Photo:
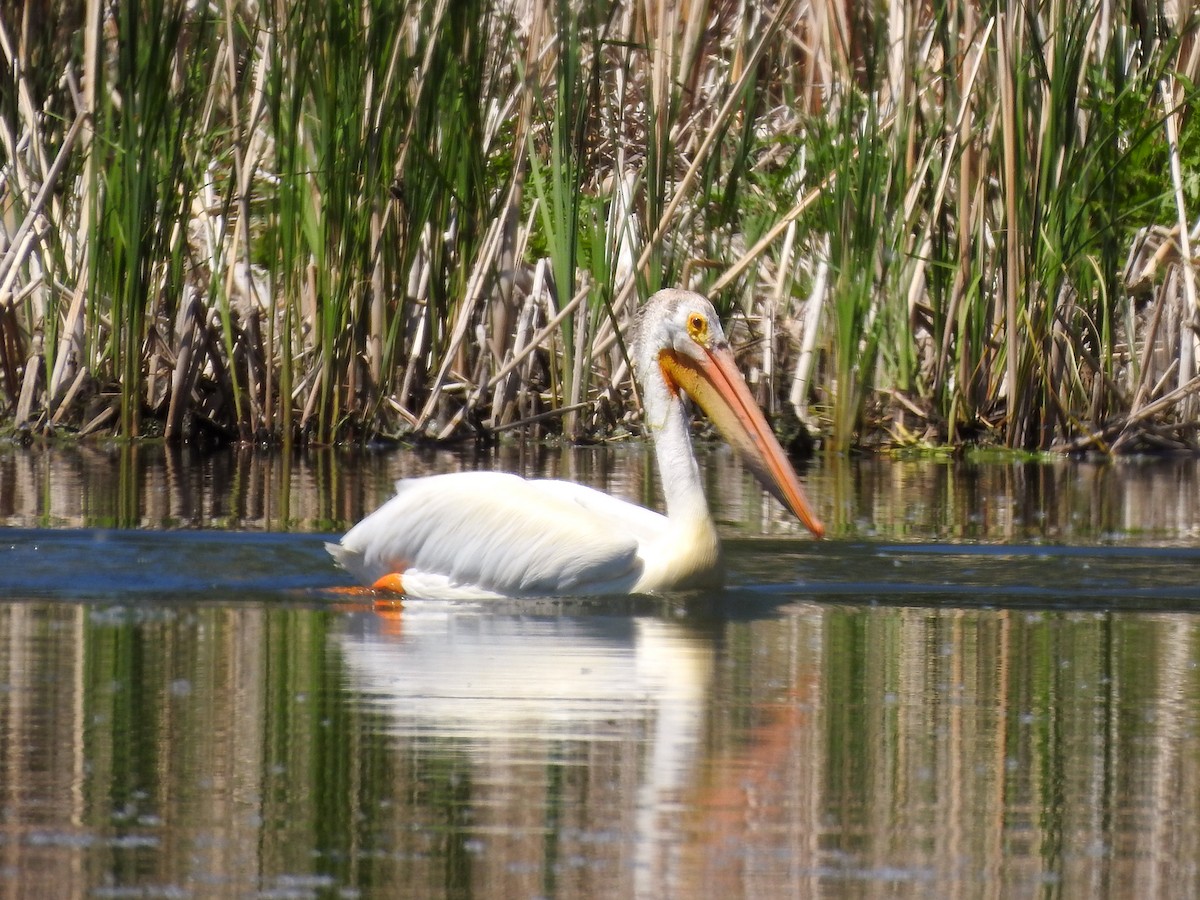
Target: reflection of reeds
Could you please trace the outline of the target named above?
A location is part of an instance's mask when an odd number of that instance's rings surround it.
[[[618,708],[557,698],[555,727],[538,730],[498,699],[456,693],[456,716],[433,724],[459,734],[397,733],[398,718],[356,682],[347,648],[354,620],[309,603],[171,603],[150,611],[119,605],[28,600],[0,605],[3,756],[6,797],[5,881],[12,895],[159,894],[345,894],[530,896],[639,895],[751,897],[861,893],[955,895],[1043,893],[1049,881],[1064,894],[1171,895],[1165,886],[1193,883],[1200,814],[1200,757],[1195,725],[1197,623],[1189,613],[1127,614],[897,607],[834,603],[788,604],[780,615],[676,622],[645,615],[629,629],[673,632],[676,648],[716,659],[688,713],[702,740],[670,743],[661,727],[675,709],[654,709],[650,693],[631,692]],[[450,613],[488,634],[497,618],[529,644],[568,630],[613,642],[618,663],[625,631],[590,612],[532,616]],[[397,631],[389,648],[401,661],[419,646],[420,632]],[[503,673],[499,691],[540,690],[518,667]],[[606,718],[564,734],[564,725],[599,708]],[[688,676],[647,652],[642,661],[651,671]],[[675,762],[677,784],[650,780]],[[462,732],[462,710],[484,723]],[[456,645],[439,612],[445,650]],[[388,671],[396,690],[413,687]]]
[[[1098,2],[1004,3],[995,14],[961,0],[926,9],[783,2],[770,7],[482,0],[459,3],[265,4],[89,3],[0,16],[0,44],[11,73],[0,96],[0,399],[4,416],[22,428],[245,441],[297,437],[323,442],[375,434],[443,438],[516,429],[578,437],[615,431],[631,389],[622,338],[635,295],[669,284],[705,289],[733,317],[762,400],[774,409],[786,402],[833,446],[988,441],[1028,448],[1127,450],[1195,445],[1199,382],[1196,345],[1197,121],[1188,114],[1200,68],[1194,18],[1152,19]]]
[[[87,443],[0,454],[0,527],[167,528],[193,527],[277,531],[341,532],[393,493],[395,480],[469,468],[496,468],[530,477],[568,479],[655,509],[662,506],[651,452],[642,444],[606,442],[579,446],[559,446],[544,442],[511,442],[480,452],[438,446],[391,454],[365,454],[349,460],[333,448],[310,448],[299,454],[276,454],[245,446],[229,453],[206,454],[189,448],[135,443],[115,451]],[[1184,456],[1151,466],[1062,459],[1019,464],[956,462],[935,458],[897,459],[886,456],[857,460],[832,455],[826,465],[810,467],[806,476],[830,533],[847,537],[985,542],[1115,543],[1191,546],[1200,534],[1200,464]],[[706,492],[721,526],[736,535],[787,534],[802,528],[779,504],[765,498],[736,457],[715,446],[700,449]]]

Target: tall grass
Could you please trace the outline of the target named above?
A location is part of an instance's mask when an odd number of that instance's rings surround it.
[[[0,413],[25,434],[57,430],[219,441],[488,437],[513,430],[582,439],[632,428],[636,405],[622,336],[638,297],[667,284],[708,291],[724,313],[762,403],[794,412],[829,447],[990,442],[1031,449],[1120,451],[1197,446],[1196,260],[1200,139],[1190,108],[1200,67],[1195,17],[1154,18],[1098,0],[911,5],[598,3],[593,0],[248,4],[90,2],[0,7],[0,48],[7,62],[0,98]]]

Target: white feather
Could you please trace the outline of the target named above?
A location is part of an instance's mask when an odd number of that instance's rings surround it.
[[[509,473],[465,472],[398,481],[396,495],[346,534],[340,547],[330,549],[347,569],[368,584],[392,572],[400,572],[412,590],[417,584],[410,579],[442,576],[447,590],[457,588],[506,596],[525,596],[629,589],[641,573],[637,533],[664,518],[591,489],[565,482],[525,480]],[[631,527],[621,528],[621,512],[636,511]]]

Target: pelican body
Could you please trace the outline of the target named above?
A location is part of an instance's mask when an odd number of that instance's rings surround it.
[[[646,425],[653,439],[666,505],[664,515],[569,481],[531,480],[499,472],[462,472],[398,481],[396,495],[327,548],[339,563],[365,584],[422,598],[471,599],[643,593],[721,586],[724,576],[721,549],[691,444],[689,415],[682,398],[685,393],[702,408],[765,487],[819,538],[824,534],[794,470],[742,379],[714,308],[703,295],[669,288],[653,295],[640,311],[632,344],[633,362],[642,390]]]

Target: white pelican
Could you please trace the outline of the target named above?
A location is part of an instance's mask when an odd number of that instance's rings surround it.
[[[796,474],[741,377],[715,311],[707,299],[690,291],[667,289],[652,295],[639,314],[632,345],[633,361],[642,389],[646,423],[654,441],[666,504],[666,516],[578,484],[556,480],[526,480],[510,473],[464,472],[398,481],[396,495],[327,548],[342,566],[366,584],[412,596],[433,599],[514,598],[642,593],[722,585],[722,555],[690,440],[689,416],[679,392],[698,403],[767,489],[819,538],[824,528],[812,512]]]

